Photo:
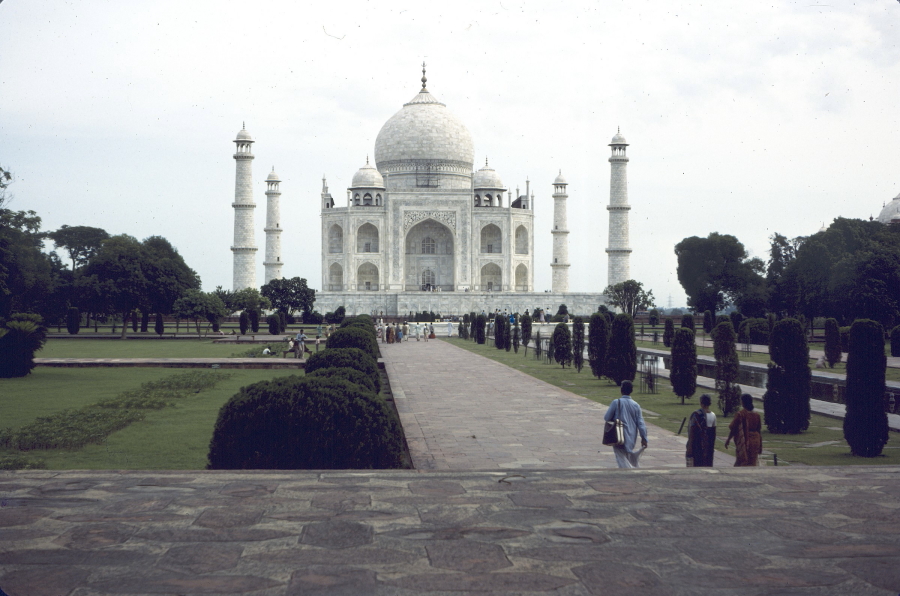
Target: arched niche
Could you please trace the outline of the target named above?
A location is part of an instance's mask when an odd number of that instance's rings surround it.
[[[481,289],[487,291],[502,291],[502,272],[498,264],[492,263],[488,263],[481,268]]]
[[[373,199],[371,194],[369,193],[365,193],[363,197],[363,199],[362,204],[365,206],[369,206],[373,205]]]
[[[515,270],[515,291],[522,292],[528,292],[528,270],[527,266],[523,264],[519,264]]]
[[[358,290],[365,291],[373,291],[378,290],[379,278],[379,271],[377,266],[372,263],[368,262],[360,265],[357,271],[357,284]]]
[[[494,254],[502,253],[502,233],[499,227],[494,224],[486,224],[481,230],[481,253]]]
[[[454,235],[447,226],[432,219],[426,219],[411,227],[405,237],[404,274],[404,287],[406,291],[419,291],[423,289],[423,276],[426,270],[430,270],[434,276],[433,286],[441,291],[453,291],[455,284]]]
[[[329,269],[329,291],[343,291],[343,269],[339,263],[332,263]]]
[[[334,254],[344,252],[343,247],[343,230],[339,225],[334,224],[329,228],[328,237],[328,252]]]
[[[362,253],[375,253],[379,252],[379,232],[377,227],[370,223],[365,223],[357,229],[357,252]]]
[[[520,225],[516,228],[515,235],[515,254],[529,254],[529,242],[528,231],[524,225]]]

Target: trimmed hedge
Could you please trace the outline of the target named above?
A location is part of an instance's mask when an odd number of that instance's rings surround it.
[[[311,372],[307,372],[306,376],[311,377],[334,378],[340,378],[361,386],[375,394],[376,388],[375,382],[371,377],[357,369],[349,367],[328,367],[326,368],[321,368]]]
[[[770,340],[770,331],[769,320],[766,318],[747,318],[741,324],[738,333],[739,341],[762,345],[768,345]]]
[[[357,348],[329,348],[310,356],[306,362],[305,369],[307,374],[323,368],[336,367],[347,367],[359,370],[374,380],[376,393],[380,391],[380,377],[376,361],[364,351]]]
[[[843,424],[843,434],[854,455],[865,457],[875,457],[881,454],[889,438],[888,420],[884,407],[886,368],[886,359],[884,347],[884,330],[878,322],[870,320],[856,320],[850,328],[849,349],[846,373],[846,413]]]
[[[328,339],[326,343],[326,349],[357,348],[364,351],[372,358],[377,360],[379,356],[379,350],[376,337],[373,329],[367,329],[360,326],[352,325],[353,326],[342,327],[336,330]]]
[[[245,387],[221,408],[210,445],[208,469],[381,469],[400,468],[403,464],[402,434],[396,419],[385,402],[360,386],[338,378],[307,377],[290,376],[258,383]]]

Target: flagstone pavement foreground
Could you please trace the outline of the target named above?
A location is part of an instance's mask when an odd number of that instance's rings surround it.
[[[741,596],[818,595],[895,596],[900,590],[900,468],[878,466],[850,468],[661,469],[651,470],[544,470],[441,472],[81,472],[21,471],[0,473],[0,589],[12,596],[129,594],[382,595],[486,593],[631,596],[712,594]]]
[[[612,448],[602,445],[603,416],[607,407],[539,380],[514,369],[443,341],[412,342],[380,346],[414,466],[418,470],[481,470],[543,468],[591,468],[616,466]],[[640,458],[642,467],[684,467],[686,439],[648,423],[649,447]],[[717,452],[715,458],[716,466],[733,467],[734,456]],[[610,401],[618,396],[617,388],[610,387]]]

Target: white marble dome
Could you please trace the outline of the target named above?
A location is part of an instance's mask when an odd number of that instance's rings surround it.
[[[384,188],[384,183],[383,178],[376,168],[370,165],[367,158],[367,163],[355,173],[352,179],[351,188]]]
[[[252,141],[252,138],[246,130],[245,128],[241,128],[243,129],[237,133],[236,140],[251,141]]]
[[[556,185],[560,185],[567,184],[566,180],[563,176],[560,171],[559,175],[555,179],[553,184]]]
[[[888,224],[895,220],[900,220],[900,193],[890,202],[884,206],[877,218],[878,221],[882,223]]]
[[[280,181],[278,176],[275,172],[273,166],[273,169],[266,179],[268,181]]]
[[[464,124],[426,90],[424,89],[384,124],[377,136],[375,147],[375,162],[378,169],[384,171],[389,164],[425,160],[432,162],[454,162],[459,165],[467,165],[470,170],[474,162],[474,147],[470,133]]]
[[[502,181],[497,173],[491,168],[489,166],[486,159],[485,166],[476,172],[474,176],[474,189],[504,189]]]
[[[612,139],[610,145],[627,145],[625,137],[618,131]]]

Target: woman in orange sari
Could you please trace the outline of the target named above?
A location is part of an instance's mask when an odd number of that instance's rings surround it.
[[[736,456],[735,466],[758,466],[758,455],[762,452],[761,421],[759,414],[753,412],[754,407],[752,397],[746,393],[741,396],[743,409],[737,413],[729,426],[731,432],[725,442],[725,448],[727,449],[731,440],[735,440]]]

